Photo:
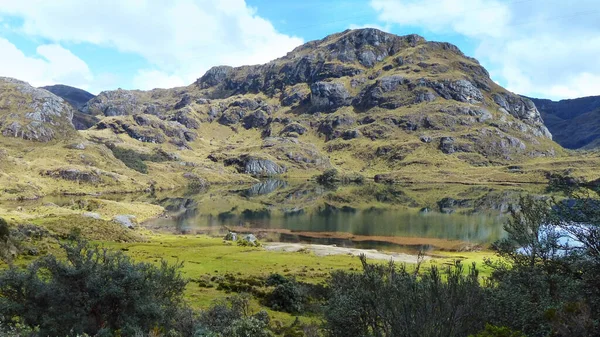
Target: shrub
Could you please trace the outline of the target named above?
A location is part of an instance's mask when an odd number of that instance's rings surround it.
[[[151,154],[147,154],[138,152],[134,150],[118,147],[113,145],[109,145],[109,147],[113,153],[114,156],[121,161],[128,167],[141,173],[148,174],[148,168],[145,161],[160,162],[167,161],[173,159],[167,153],[160,149]]]
[[[482,330],[485,322],[482,316],[484,300],[484,293],[479,284],[478,273],[473,266],[465,276],[463,265],[459,264],[441,271],[433,267],[421,276],[408,272],[405,266],[397,267],[392,263],[388,265],[369,265],[363,255],[363,272],[359,274],[342,271],[334,272],[329,283],[331,293],[325,312],[326,327],[331,336],[434,336],[461,337]]]
[[[249,302],[250,299],[248,295],[241,295],[230,298],[217,300],[208,310],[202,312],[200,316],[200,324],[194,335],[196,337],[211,337],[215,336],[238,337],[254,336],[259,337],[267,337],[272,335],[267,328],[270,319],[268,315],[265,311],[261,311],[251,316]]]
[[[123,335],[131,335],[136,331],[148,332],[155,327],[169,328],[182,306],[182,296],[186,283],[180,273],[181,265],[170,266],[163,262],[159,267],[145,263],[135,263],[120,252],[114,252],[80,241],[61,245],[66,254],[66,259],[62,260],[52,256],[46,256],[29,265],[25,270],[11,268],[0,273],[0,315],[7,317],[19,317],[25,326],[39,327],[41,336],[63,336],[86,333],[92,335],[120,330]]]
[[[507,327],[499,327],[488,324],[487,323],[485,329],[479,333],[475,335],[471,335],[470,337],[526,337],[524,334],[518,331],[514,331]]]
[[[302,312],[305,300],[304,293],[301,286],[295,280],[286,280],[288,281],[276,285],[272,292],[267,295],[266,304],[274,310],[292,313],[297,313]]]

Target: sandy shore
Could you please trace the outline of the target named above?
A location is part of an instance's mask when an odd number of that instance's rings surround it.
[[[379,251],[372,249],[363,249],[349,248],[326,245],[311,244],[291,243],[265,243],[264,248],[269,251],[290,252],[309,251],[318,256],[339,255],[348,255],[359,256],[363,253],[368,259],[383,260],[391,260],[395,262],[408,263],[418,263],[418,256],[404,253],[388,253]],[[424,255],[423,259],[426,260],[430,258]]]

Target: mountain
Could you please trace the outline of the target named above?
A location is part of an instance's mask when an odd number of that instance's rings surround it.
[[[539,109],[547,126],[554,136],[555,141],[564,147],[569,149],[588,148],[594,148],[600,146],[600,96],[588,97],[555,101],[531,98]]]
[[[65,85],[59,85],[45,86],[40,89],[45,89],[62,98],[70,104],[76,109],[80,109],[86,102],[95,97],[96,96],[84,90],[77,88]]]
[[[40,87],[62,98],[72,106],[76,111],[74,114],[73,123],[77,130],[84,130],[89,128],[98,122],[99,120],[95,117],[80,113],[79,110],[91,99],[96,96],[84,90],[70,86],[58,84],[58,85]]]
[[[262,152],[277,160],[278,165],[293,169],[322,169],[328,166],[323,157],[344,157],[341,161],[354,161],[351,169],[364,171],[374,167],[389,171],[421,158],[428,152],[441,153],[467,165],[487,165],[534,157],[554,155],[556,149],[537,109],[530,100],[511,93],[496,85],[476,60],[465,56],[457,47],[446,43],[428,42],[418,35],[398,36],[372,29],[350,30],[302,45],[283,57],[263,65],[237,67],[219,66],[211,69],[190,86],[172,89],[157,89],[145,92],[120,90],[100,93],[80,110],[86,114],[111,118],[94,129],[109,129],[146,142],[172,142],[186,146],[185,133],[192,135],[204,125],[230,129],[241,138],[252,138],[259,132]],[[228,157],[220,148],[216,159],[225,163],[236,153],[257,149],[255,143],[246,148],[236,147]],[[297,151],[310,146],[312,155],[289,156],[278,148],[289,148],[293,142]]]
[[[88,193],[170,188],[183,185],[202,186],[209,182],[249,181],[254,177],[281,175],[285,177],[308,178],[332,168],[349,175],[360,175],[388,182],[451,182],[471,184],[493,182],[540,182],[549,172],[569,168],[573,160],[555,143],[534,103],[495,84],[477,60],[466,56],[455,46],[447,43],[429,42],[417,35],[397,36],[374,29],[346,30],[298,47],[283,57],[265,64],[239,67],[219,66],[212,68],[191,85],[170,89],[105,91],[80,106],[78,114],[98,121],[91,127],[48,143],[42,151],[22,152],[37,147],[7,138],[0,140],[11,152],[6,154],[21,166],[9,167],[28,173],[10,188],[9,197],[19,195],[19,189],[26,189],[28,197],[52,192]],[[570,172],[581,177],[593,176],[595,171],[582,164]],[[26,113],[20,105],[0,111],[0,117]]]
[[[61,98],[45,90],[35,88],[24,82],[12,78],[0,77],[0,133],[6,137],[12,137],[35,141],[45,142],[75,134],[72,122],[74,109]]]

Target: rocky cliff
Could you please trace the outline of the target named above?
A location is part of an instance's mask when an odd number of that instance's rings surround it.
[[[84,90],[70,86],[57,84],[59,85],[40,87],[62,98],[73,107],[75,111],[72,122],[76,129],[81,130],[88,129],[99,121],[99,119],[88,114],[84,114],[79,111],[89,101],[96,96]]]
[[[509,92],[494,83],[484,68],[474,59],[467,57],[456,47],[448,43],[428,42],[418,35],[397,36],[374,29],[350,30],[302,45],[283,57],[263,65],[238,67],[218,66],[210,69],[191,86],[166,90],[138,91],[119,90],[102,93],[85,104],[80,111],[86,114],[113,118],[107,123],[101,123],[96,128],[113,130],[147,142],[173,142],[181,146],[189,146],[190,140],[185,135],[202,134],[202,125],[213,124],[228,128],[241,135],[250,135],[246,130],[259,130],[263,142],[282,142],[312,143],[317,157],[351,156],[362,170],[376,165],[392,170],[413,153],[434,151],[455,157],[469,165],[485,165],[542,156],[553,156],[555,152],[550,133],[544,125],[539,112],[532,101]],[[307,156],[301,159],[306,166],[321,169],[329,165],[310,165],[310,161],[325,162],[322,158]],[[275,154],[281,165],[299,167],[297,160]],[[141,114],[158,117],[153,124],[140,122]],[[239,145],[232,152],[246,152],[245,146]]]
[[[43,142],[66,137],[73,134],[75,130],[72,122],[74,109],[61,98],[45,90],[35,88],[24,82],[12,78],[0,77],[0,132],[3,136]]]
[[[411,181],[440,181],[470,179],[481,181],[484,174],[467,176],[471,169],[485,169],[485,175],[501,172],[498,167],[542,157],[551,158],[562,153],[545,126],[538,110],[531,100],[514,94],[495,84],[487,72],[475,59],[465,56],[457,47],[447,43],[429,42],[417,35],[397,36],[374,29],[350,30],[299,46],[285,56],[262,65],[236,67],[216,66],[188,86],[170,89],[105,91],[80,106],[77,114],[98,120],[92,127],[77,134],[104,154],[102,171],[110,171],[115,160],[124,162],[127,168],[119,164],[120,184],[129,178],[154,186],[161,183],[166,186],[185,177],[206,178],[211,181],[230,180],[233,175],[252,176],[282,175],[308,177],[330,168],[371,176],[392,180],[395,173]],[[21,132],[27,111],[18,109],[20,123],[5,133],[35,139]],[[70,107],[62,103],[65,114],[64,122],[69,125]],[[89,163],[70,153],[70,162]],[[49,97],[59,98],[41,89]],[[142,173],[129,173],[128,168]],[[3,128],[13,124],[2,122]]]

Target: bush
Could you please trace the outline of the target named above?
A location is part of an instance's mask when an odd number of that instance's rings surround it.
[[[134,150],[130,149],[123,148],[112,145],[109,146],[114,156],[121,161],[128,167],[141,173],[148,174],[148,168],[145,161],[158,162],[162,162],[167,161],[172,159],[167,153],[160,149],[151,154],[147,154],[138,152]]]
[[[326,327],[331,336],[434,336],[462,337],[482,330],[485,322],[482,314],[484,307],[484,293],[479,283],[477,271],[473,266],[465,276],[463,265],[458,264],[441,272],[434,266],[421,277],[408,272],[404,265],[398,268],[392,262],[388,265],[369,265],[363,255],[363,270],[361,274],[342,271],[334,272],[329,283],[331,293],[325,312]]]
[[[222,299],[215,301],[209,309],[201,313],[200,318],[200,323],[194,335],[196,337],[214,337],[212,336],[239,337],[253,336],[260,337],[269,337],[273,334],[268,330],[269,316],[265,311],[261,311],[251,316],[249,302],[250,299],[248,295],[240,295],[226,299]]]
[[[278,274],[272,274],[267,280],[267,285],[273,285],[276,287],[267,296],[265,300],[267,305],[274,310],[292,313],[297,313],[302,312],[306,298],[302,286],[294,280],[288,279]]]
[[[509,328],[505,327],[499,327],[488,324],[487,323],[485,329],[481,332],[475,335],[471,335],[470,337],[527,337],[522,333],[518,331],[514,331]]]
[[[135,263],[120,252],[113,252],[80,241],[61,245],[66,255],[66,259],[62,260],[52,256],[46,256],[36,261],[23,270],[14,267],[0,273],[0,314],[4,317],[18,317],[24,326],[39,327],[41,336],[66,336],[86,333],[92,335],[120,330],[123,335],[133,335],[135,331],[147,332],[156,327],[160,327],[167,331],[173,325],[173,321],[182,307],[182,296],[186,283],[180,273],[181,265],[170,266],[163,262],[159,267],[145,263]]]

